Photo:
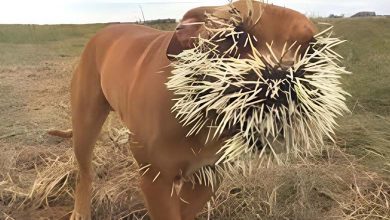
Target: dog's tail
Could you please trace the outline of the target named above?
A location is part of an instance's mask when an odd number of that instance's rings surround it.
[[[63,131],[59,130],[51,130],[47,131],[47,134],[58,137],[65,138],[72,138],[73,134],[72,128],[68,130]]]

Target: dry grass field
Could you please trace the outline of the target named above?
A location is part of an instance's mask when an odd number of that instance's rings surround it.
[[[244,164],[238,164],[236,172],[228,174],[215,196],[198,219],[294,219],[301,220],[324,219],[390,219],[390,17],[324,20],[334,25],[336,35],[349,41],[338,49],[344,57],[346,66],[354,74],[343,77],[344,88],[353,96],[347,100],[352,113],[338,119],[340,125],[336,133],[336,144],[329,143],[322,153],[305,159],[297,159],[287,166],[271,165],[267,167],[255,160],[248,161]],[[47,26],[25,25],[0,25],[0,219],[61,219],[71,211],[73,189],[76,177],[76,171],[71,149],[71,141],[47,136],[46,131],[51,128],[70,129],[69,81],[84,46],[90,37],[105,25],[65,25]],[[141,197],[137,188],[138,180],[137,167],[133,160],[126,143],[126,134],[113,113],[105,126],[96,146],[94,164],[96,172],[93,203],[93,219],[148,219]],[[157,25],[159,29],[172,30],[176,24]]]

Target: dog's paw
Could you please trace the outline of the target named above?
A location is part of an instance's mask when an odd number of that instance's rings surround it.
[[[81,214],[74,210],[72,213],[72,214],[69,220],[91,220],[91,215],[89,214]]]

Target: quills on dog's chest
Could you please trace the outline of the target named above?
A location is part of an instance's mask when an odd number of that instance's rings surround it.
[[[220,158],[216,164],[233,161],[245,153],[258,152],[260,156],[270,152],[278,161],[278,156],[274,147],[275,142],[282,142],[286,152],[297,154],[301,153],[308,154],[323,144],[323,136],[332,139],[333,128],[336,124],[335,117],[349,110],[344,102],[347,94],[340,86],[339,76],[349,73],[343,68],[339,66],[338,62],[341,57],[332,49],[343,41],[331,36],[332,27],[318,34],[303,54],[299,54],[296,43],[290,44],[285,43],[282,51],[275,53],[273,45],[267,45],[268,50],[266,54],[258,52],[254,41],[262,41],[243,31],[238,32],[237,26],[245,21],[233,11],[232,18],[228,21],[209,15],[205,27],[209,32],[210,38],[198,38],[194,48],[186,50],[174,57],[173,68],[173,73],[166,86],[175,93],[175,104],[172,110],[183,125],[191,128],[189,135],[196,135],[201,129],[215,128],[215,132],[210,133],[210,139],[217,138],[227,131],[231,135],[219,152]],[[295,54],[293,61],[289,66],[283,65],[283,56],[288,53]],[[220,52],[222,39],[229,39],[230,47]],[[248,52],[244,59],[238,51],[243,51],[241,47],[245,47]]]

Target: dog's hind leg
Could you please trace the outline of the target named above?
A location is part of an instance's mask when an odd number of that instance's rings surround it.
[[[109,105],[103,94],[100,84],[100,77],[94,62],[90,63],[88,62],[96,59],[88,56],[88,50],[86,50],[83,55],[82,59],[78,68],[73,76],[71,88],[72,125],[73,129],[73,146],[79,169],[79,179],[76,187],[74,208],[71,219],[78,220],[91,219],[91,210],[90,206],[91,202],[92,186],[93,175],[92,172],[92,159],[93,147],[110,110]]]

